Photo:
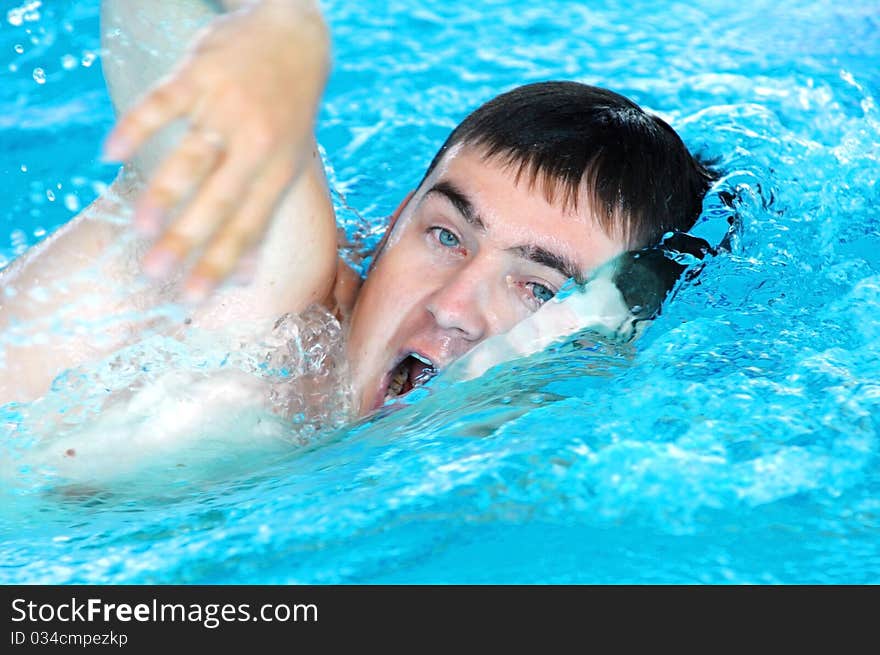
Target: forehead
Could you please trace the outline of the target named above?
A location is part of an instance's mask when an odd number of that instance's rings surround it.
[[[517,168],[472,147],[462,146],[451,150],[422,185],[415,199],[418,206],[427,203],[447,203],[457,214],[462,211],[442,193],[432,192],[437,186],[451,185],[469,201],[482,226],[485,239],[501,248],[533,246],[553,252],[576,263],[583,273],[592,270],[625,249],[623,240],[609,237],[594,218],[588,199],[584,196],[575,208],[564,207],[561,199],[555,203],[549,202],[540,183],[531,184],[527,175],[517,176]]]

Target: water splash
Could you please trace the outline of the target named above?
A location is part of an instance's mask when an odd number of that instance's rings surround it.
[[[5,461],[0,476],[23,492],[74,486],[114,492],[149,474],[153,485],[167,483],[169,468],[176,480],[184,478],[177,469],[185,466],[195,479],[235,458],[263,450],[282,453],[285,447],[314,445],[321,437],[351,419],[352,405],[340,324],[325,310],[314,305],[299,316],[285,315],[262,338],[247,342],[230,341],[221,334],[192,330],[181,336],[166,336],[160,331],[112,354],[101,363],[81,366],[58,375],[48,393],[33,402],[7,405],[9,438],[4,447]],[[161,307],[150,320],[154,323],[164,315]]]

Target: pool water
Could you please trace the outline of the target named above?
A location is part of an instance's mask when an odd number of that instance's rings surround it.
[[[716,160],[724,175],[710,194],[695,233],[717,243],[733,210],[737,218],[729,252],[710,259],[696,280],[683,286],[637,342],[626,346],[577,337],[458,385],[438,377],[397,410],[329,431],[303,446],[284,443],[248,450],[202,444],[202,458],[158,460],[124,483],[64,489],[46,469],[30,468],[0,479],[0,583],[880,583],[880,232],[880,114],[880,18],[875,1],[826,2],[702,0],[686,3],[486,0],[439,3],[323,1],[334,38],[334,66],[318,126],[339,215],[349,234],[376,241],[384,219],[415,184],[448,132],[476,105],[523,82],[568,78],[614,89],[667,119],[694,151]],[[112,180],[116,168],[98,162],[96,153],[114,118],[100,72],[97,0],[78,2],[28,2],[7,11],[0,28],[0,267],[69,219]],[[22,455],[22,423],[33,407],[0,408],[7,436],[0,451],[8,471]],[[247,443],[252,423],[223,427]],[[38,411],[72,412],[58,396]],[[117,424],[122,437],[139,426]]]

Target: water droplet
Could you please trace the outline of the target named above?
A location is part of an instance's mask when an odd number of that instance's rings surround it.
[[[45,229],[41,227],[37,227],[33,232],[34,237],[40,238],[46,235],[46,231]]]
[[[24,46],[20,44],[16,44],[14,47],[15,52],[21,55],[24,51]]]
[[[80,204],[79,200],[76,195],[72,194],[66,194],[64,198],[64,204],[67,209],[71,212],[77,212],[80,208]]]
[[[27,237],[25,233],[20,229],[14,229],[10,234],[10,239],[13,246],[17,248],[23,245],[27,245]]]
[[[44,84],[46,80],[45,73],[43,69],[38,67],[33,70],[33,78],[36,83],[40,84]]]
[[[78,63],[77,58],[70,54],[65,54],[61,60],[62,67],[66,70],[71,70],[77,67]]]
[[[81,62],[83,67],[90,67],[96,58],[96,55],[93,53],[88,51],[83,54]]]
[[[28,170],[27,166],[24,164],[23,163],[20,167],[21,172],[27,172]]]
[[[46,195],[47,199],[51,202],[54,202],[55,198],[55,194],[54,193],[51,189],[47,189],[46,191]]]
[[[8,10],[7,15],[7,21],[14,26],[21,26],[24,21],[31,22],[39,20],[40,14],[38,10],[42,4],[42,0],[32,0],[12,9]]]
[[[16,64],[12,63],[10,64],[9,64],[8,68],[10,72],[17,72],[18,68],[18,67]]]

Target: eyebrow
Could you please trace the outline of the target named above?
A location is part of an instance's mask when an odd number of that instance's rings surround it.
[[[562,274],[565,278],[573,278],[576,283],[583,285],[584,281],[575,263],[566,257],[558,255],[538,246],[531,245],[515,246],[507,250],[522,258],[530,261],[556,270]]]
[[[572,260],[535,245],[522,245],[508,248],[507,251],[527,260],[556,270],[566,278],[573,278],[577,283],[582,284],[583,280],[578,267]],[[486,226],[473,204],[464,192],[450,181],[440,181],[427,191],[426,195],[436,193],[444,197],[454,206],[467,222],[481,231],[486,233]]]
[[[431,188],[426,194],[427,195],[434,193],[440,194],[449,200],[469,224],[474,226],[482,232],[486,231],[485,224],[479,215],[469,198],[457,187],[452,183],[448,181],[440,181]]]

